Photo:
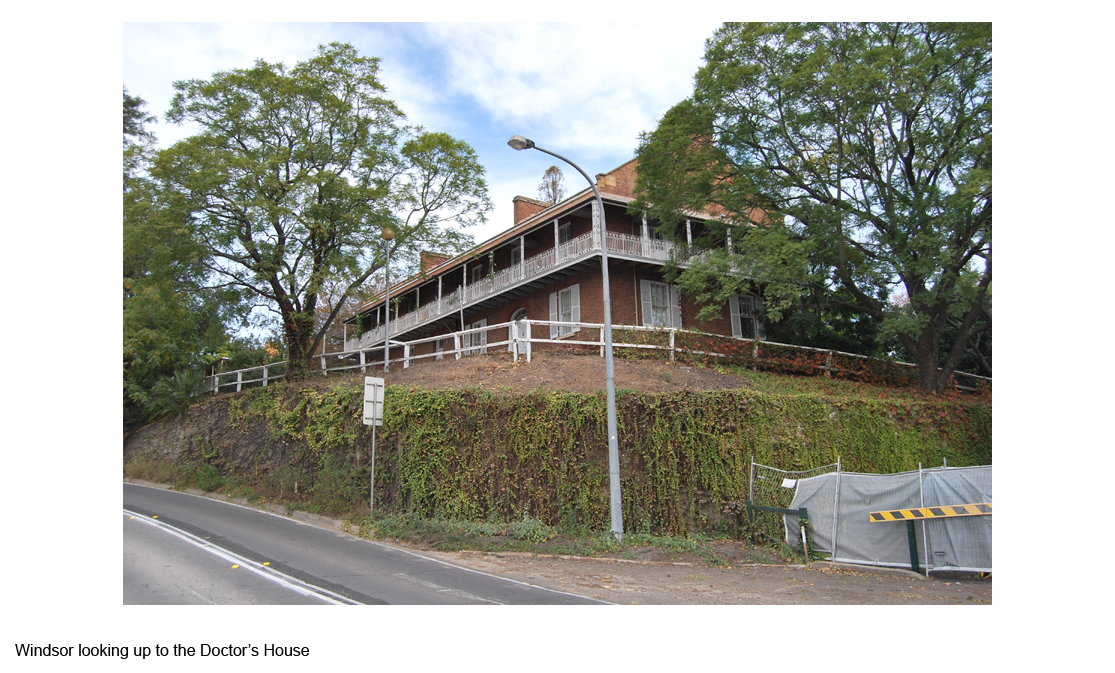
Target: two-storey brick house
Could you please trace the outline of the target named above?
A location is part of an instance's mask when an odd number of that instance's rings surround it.
[[[678,251],[644,219],[629,215],[626,208],[633,199],[636,163],[635,159],[596,178],[604,205],[606,230],[602,230],[592,189],[586,189],[553,206],[520,196],[514,199],[514,226],[466,253],[455,257],[423,253],[421,273],[391,286],[391,341],[411,341],[520,320],[603,323],[601,246],[607,244],[613,325],[675,327],[745,338],[762,337],[756,296],[735,296],[713,321],[697,322],[698,307],[663,278],[663,265]],[[382,295],[363,305],[357,316],[346,321],[345,351],[383,349],[386,304]],[[478,331],[466,336],[469,353],[485,350],[488,343],[508,339],[506,326],[498,331]],[[411,357],[452,350],[451,339],[426,341],[410,351]],[[703,232],[703,219],[695,216],[679,226],[678,240],[694,240]],[[574,337],[575,329],[552,325],[540,335],[536,330],[531,336],[558,341]],[[391,358],[402,357],[402,349],[392,349]]]

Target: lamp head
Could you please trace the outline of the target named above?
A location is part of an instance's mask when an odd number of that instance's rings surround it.
[[[520,135],[514,135],[509,139],[507,144],[512,148],[519,151],[536,147],[533,141]]]
[[[381,232],[381,238],[386,241],[394,240],[395,236],[395,232],[390,228],[383,228]]]

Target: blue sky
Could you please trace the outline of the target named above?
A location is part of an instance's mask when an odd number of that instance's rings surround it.
[[[210,77],[216,71],[250,67],[256,58],[292,64],[310,57],[317,45],[333,41],[351,42],[363,55],[380,57],[382,81],[412,123],[448,133],[472,145],[485,168],[494,209],[487,224],[468,230],[481,242],[512,225],[512,198],[516,195],[535,197],[542,174],[555,160],[539,152],[515,152],[505,144],[510,135],[521,134],[578,163],[590,176],[616,167],[633,157],[640,132],[652,130],[663,113],[691,93],[693,75],[702,62],[704,44],[720,23],[706,21],[692,23],[496,24],[474,23],[326,23],[302,24],[124,23],[123,28],[123,85],[148,102],[147,109],[161,118],[169,105],[175,80]],[[190,128],[159,123],[153,127],[162,147],[191,134]],[[588,186],[571,168],[563,167],[568,194]]]

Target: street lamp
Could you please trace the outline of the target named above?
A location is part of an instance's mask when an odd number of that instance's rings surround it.
[[[600,216],[601,237],[604,326],[606,378],[607,430],[608,431],[611,514],[612,531],[618,541],[622,539],[623,531],[620,485],[618,440],[615,395],[613,347],[611,328],[611,310],[607,247],[607,234],[603,202],[596,185],[582,169],[567,158],[537,146],[533,141],[522,136],[516,135],[509,138],[508,145],[518,151],[526,149],[535,149],[561,160],[576,169],[588,182],[594,193]]]
[[[386,242],[385,281],[385,313],[386,317],[384,338],[385,342],[384,351],[384,371],[389,372],[389,335],[390,313],[389,301],[390,297],[389,268],[391,242],[395,237],[395,232],[390,228],[384,227],[381,232],[381,238]]]

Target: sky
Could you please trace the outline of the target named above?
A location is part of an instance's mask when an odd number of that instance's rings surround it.
[[[469,229],[479,243],[513,225],[512,198],[517,195],[535,198],[544,170],[557,161],[538,151],[515,152],[505,142],[517,133],[577,163],[590,176],[616,168],[634,156],[640,133],[652,131],[664,112],[692,93],[693,76],[703,62],[704,43],[721,24],[704,21],[689,23],[549,23],[545,24],[423,23],[125,23],[123,27],[123,86],[148,102],[147,110],[161,119],[152,127],[162,148],[192,134],[196,129],[161,122],[174,92],[174,81],[210,78],[215,72],[251,67],[256,59],[291,64],[310,58],[318,45],[335,41],[351,43],[362,55],[381,58],[380,72],[387,96],[396,102],[412,124],[448,133],[474,147],[485,170],[493,207],[487,223]],[[562,166],[568,196],[589,184],[568,166]]]

